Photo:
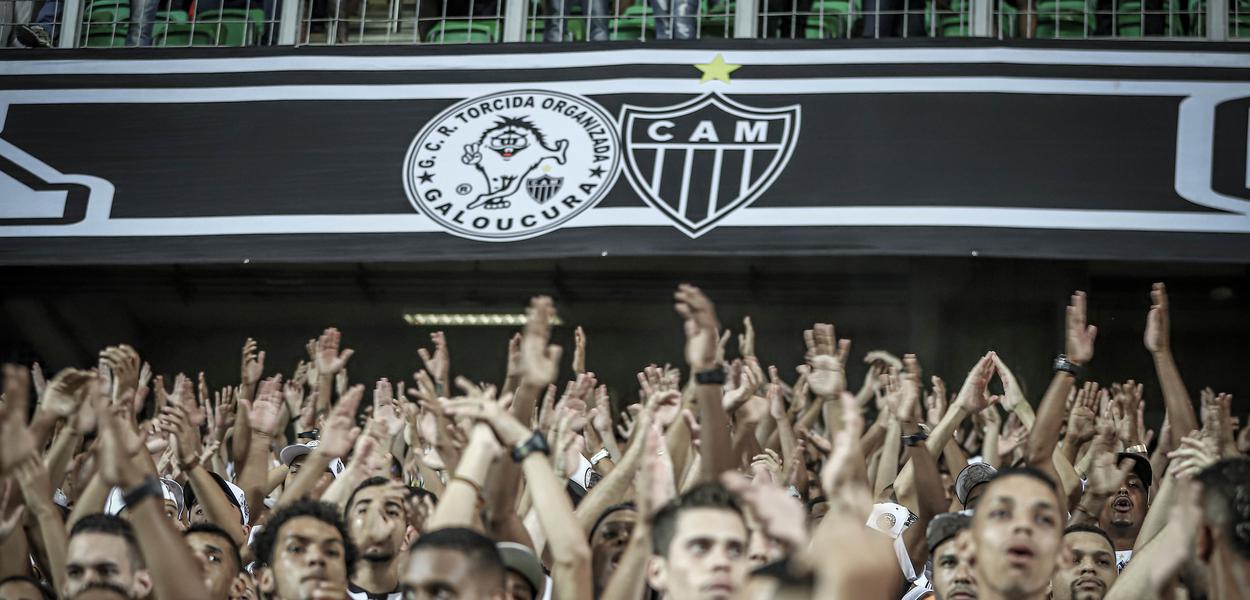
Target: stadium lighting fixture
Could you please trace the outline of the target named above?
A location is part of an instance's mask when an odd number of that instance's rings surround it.
[[[526,314],[508,313],[426,313],[406,312],[403,316],[404,321],[410,325],[417,326],[437,326],[444,327],[467,326],[520,326],[526,323]],[[552,325],[563,325],[562,321],[558,316],[552,319]]]

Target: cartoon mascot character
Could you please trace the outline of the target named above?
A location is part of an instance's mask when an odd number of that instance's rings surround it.
[[[467,208],[474,209],[483,206],[487,209],[498,209],[510,207],[510,202],[505,199],[520,190],[526,177],[546,160],[553,159],[559,164],[565,164],[568,139],[557,140],[554,147],[550,146],[545,136],[535,125],[525,118],[502,117],[494,126],[484,132],[477,143],[466,144],[462,162],[474,166],[486,179],[487,192],[479,195]]]

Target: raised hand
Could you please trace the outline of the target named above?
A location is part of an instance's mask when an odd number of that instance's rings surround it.
[[[737,387],[733,386],[732,381],[727,381],[726,388],[723,395],[722,402],[725,412],[732,413],[752,398],[756,391],[763,382],[755,369],[743,366]],[[758,362],[754,357],[746,360]]]
[[[1077,291],[1071,297],[1070,302],[1066,309],[1066,316],[1065,353],[1069,361],[1079,365],[1087,363],[1092,359],[1094,351],[1094,343],[1097,333],[1097,326],[1087,325],[1087,301],[1085,292]]]
[[[114,385],[114,399],[126,391],[134,392],[138,389],[140,372],[142,363],[136,351],[130,345],[122,344],[121,345],[107,347],[99,353],[100,358],[113,371]]]
[[[579,375],[586,372],[586,352],[587,338],[582,326],[577,326],[574,332],[575,343],[573,359],[573,369],[574,373]]]
[[[558,375],[562,348],[557,345],[549,344],[553,322],[556,317],[556,312],[550,296],[538,296],[531,299],[530,305],[526,311],[526,322],[523,329],[520,350],[520,371],[524,382],[528,385],[538,388],[554,383]]]
[[[67,418],[76,413],[82,403],[84,388],[95,380],[95,375],[89,371],[67,368],[57,373],[47,385],[40,399],[40,409],[63,418]]]
[[[444,389],[448,389],[450,373],[450,357],[445,335],[443,331],[437,331],[430,334],[430,339],[434,346],[433,353],[424,348],[418,348],[418,352],[426,370],[434,379],[435,383]]]
[[[3,398],[12,415],[16,417],[25,423],[30,404],[30,370],[22,365],[4,363],[3,368],[4,381],[3,386]]]
[[[392,385],[385,377],[376,382],[373,397],[373,418],[379,421],[389,439],[397,435],[402,431],[404,424],[401,407],[394,395]]]
[[[1098,422],[1096,435],[1089,451],[1093,453],[1093,459],[1088,476],[1088,486],[1085,492],[1096,497],[1107,498],[1115,494],[1132,470],[1132,461],[1127,459],[1117,466],[1115,459],[1116,428],[1110,420],[1104,418]]]
[[[993,359],[996,354],[992,351],[981,357],[969,372],[955,400],[955,404],[964,408],[969,414],[976,414],[990,405],[990,397],[986,393],[986,388],[995,371]]]
[[[1111,412],[1117,436],[1126,448],[1141,444],[1141,437],[1142,433],[1138,427],[1138,417],[1142,402],[1142,392],[1143,386],[1129,379],[1124,385],[1112,384],[1111,388],[1112,392]]]
[[[249,422],[253,432],[271,437],[277,434],[281,425],[279,417],[280,407],[283,401],[279,392],[280,376],[263,381],[254,400],[238,399],[248,412]]]
[[[249,337],[245,341],[241,355],[241,383],[244,390],[249,392],[253,390],[263,375],[265,359],[265,351],[257,351],[258,345],[254,339]]]
[[[503,409],[495,399],[495,389],[491,386],[480,388],[465,378],[457,377],[456,384],[466,395],[450,400],[442,400],[443,409],[450,415],[470,418],[490,425],[505,448],[511,448],[528,439],[532,433],[530,429],[521,423],[509,412]]]
[[[1173,461],[1168,471],[1171,476],[1180,479],[1190,479],[1207,467],[1219,460],[1219,450],[1217,441],[1213,438],[1195,431],[1182,438],[1180,446],[1166,455]]]
[[[1095,427],[1098,402],[1098,385],[1094,382],[1087,382],[1081,389],[1076,392],[1075,401],[1070,411],[1065,435],[1070,442],[1078,446],[1092,439],[1096,432]]]
[[[756,335],[750,315],[743,318],[743,324],[744,332],[738,336],[739,353],[743,359],[756,357]]]
[[[944,382],[940,377],[934,376],[931,378],[932,388],[932,393],[925,395],[926,421],[930,427],[934,427],[940,422],[946,411],[947,406],[947,402]]]
[[[646,407],[654,416],[654,422],[663,430],[667,430],[676,420],[680,416],[681,408],[681,394],[673,389],[672,391],[657,392],[648,398]]]
[[[849,339],[836,339],[834,324],[816,323],[811,330],[804,331],[804,340],[807,348],[806,361],[810,370],[807,375],[808,386],[817,397],[824,399],[832,399],[846,387],[845,366],[851,343]]]
[[[1151,294],[1151,307],[1148,312],[1144,336],[1144,345],[1151,353],[1162,353],[1170,350],[1170,324],[1169,305],[1167,293],[1164,283],[1158,282],[1153,284]]]
[[[322,335],[318,338],[316,348],[317,353],[316,360],[316,366],[319,376],[324,378],[332,375],[336,375],[345,369],[347,363],[354,354],[354,349],[342,349],[340,352],[341,334],[336,328],[331,327],[324,330]]]
[[[364,393],[364,385],[354,385],[339,400],[330,411],[325,418],[319,438],[319,443],[316,451],[333,458],[342,458],[351,450],[361,432],[361,428],[355,425],[355,414]]]
[[[719,335],[719,324],[714,304],[699,288],[688,284],[680,284],[674,295],[675,309],[684,320],[684,328],[687,340],[685,350],[686,359],[693,373],[704,372],[717,366]]]

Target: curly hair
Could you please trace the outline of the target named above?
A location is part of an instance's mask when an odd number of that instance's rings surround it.
[[[260,566],[272,566],[276,541],[283,525],[293,519],[301,517],[310,517],[331,525],[339,532],[344,544],[344,556],[348,578],[352,576],[359,551],[348,534],[344,523],[336,507],[331,504],[309,500],[300,500],[276,512],[268,521],[256,536],[252,543],[253,555]]]

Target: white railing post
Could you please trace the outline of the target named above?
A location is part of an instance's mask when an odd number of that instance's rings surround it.
[[[989,37],[993,35],[993,0],[971,0],[971,32],[973,36],[982,37]]]
[[[743,39],[752,39],[757,37],[759,7],[757,3],[764,0],[736,0],[734,23],[734,38]]]
[[[1211,41],[1224,41],[1228,40],[1228,19],[1229,9],[1227,0],[1207,0],[1207,12],[1206,17],[1207,39]]]
[[[526,39],[526,31],[528,0],[507,0],[504,9],[503,36],[502,42],[520,42]]]
[[[82,0],[65,0],[62,12],[62,21],[59,31],[59,38],[57,41],[57,47],[62,48],[73,48],[77,47],[82,16]]]
[[[278,45],[285,45],[290,46],[295,45],[296,41],[299,23],[301,18],[302,0],[281,0],[281,5],[279,22],[278,27]]]

